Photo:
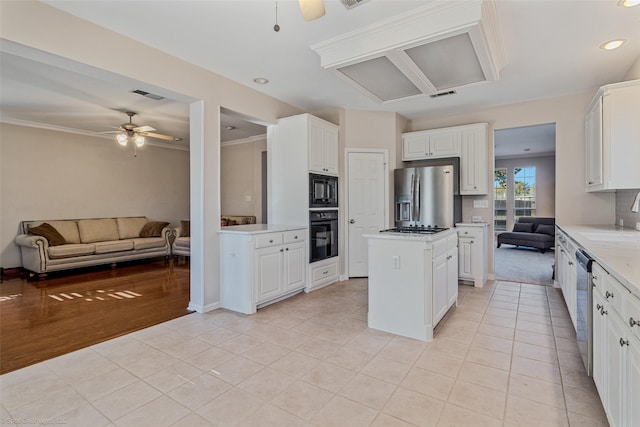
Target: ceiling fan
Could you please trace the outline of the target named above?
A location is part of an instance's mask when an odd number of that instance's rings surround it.
[[[127,145],[130,140],[133,143],[138,147],[142,147],[145,142],[145,137],[175,142],[183,140],[181,138],[155,133],[156,129],[150,126],[139,126],[136,124],[132,123],[132,117],[137,113],[129,111],[125,113],[129,116],[129,122],[121,124],[116,131],[101,132],[103,134],[112,133],[116,133],[116,139],[119,144],[123,146]]]
[[[299,6],[302,14],[305,21],[309,21],[317,19],[325,15],[324,0],[298,0]],[[368,0],[340,0],[344,7],[348,10]]]

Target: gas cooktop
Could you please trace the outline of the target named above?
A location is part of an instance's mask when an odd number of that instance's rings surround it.
[[[444,231],[448,230],[448,228],[444,228],[435,226],[407,226],[403,227],[398,227],[379,231],[382,232],[409,233],[422,234],[433,234]]]

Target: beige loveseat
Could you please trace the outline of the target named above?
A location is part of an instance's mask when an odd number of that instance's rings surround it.
[[[44,277],[49,272],[105,264],[164,256],[169,257],[171,249],[169,237],[172,233],[167,223],[151,222],[145,217],[120,217],[116,218],[22,221],[20,225],[20,233],[15,239],[15,243],[21,248],[23,268]],[[28,229],[43,225],[47,223],[55,229],[63,239],[62,245],[59,241],[54,247],[44,236],[31,234]],[[146,236],[151,237],[141,237],[141,232]]]

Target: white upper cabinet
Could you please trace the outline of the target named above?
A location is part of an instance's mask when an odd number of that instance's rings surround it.
[[[403,161],[424,159],[431,158],[456,157],[460,155],[460,133],[455,130],[443,129],[431,130],[407,133],[403,135]]]
[[[640,168],[638,164],[640,157],[640,80],[635,80],[605,86],[600,89],[590,105],[585,118],[585,183],[587,191],[612,191],[618,189],[629,189],[640,188]]]
[[[470,125],[464,128],[461,133],[460,188],[461,195],[483,195],[488,194],[488,157],[487,134],[488,124],[482,123],[480,124]]]
[[[479,123],[468,125],[413,132],[403,134],[402,145],[402,160],[406,161],[455,157],[460,157],[460,195],[483,195],[488,194],[489,187],[488,170],[489,159],[488,154],[488,123]]]
[[[309,171],[322,174],[331,175],[338,175],[338,130],[336,126],[332,124],[312,116],[308,116],[309,122]]]

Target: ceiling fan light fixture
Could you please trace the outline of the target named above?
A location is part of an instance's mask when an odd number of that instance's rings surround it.
[[[309,21],[317,19],[325,15],[325,9],[323,0],[298,0],[300,9],[304,20]]]
[[[123,147],[127,145],[128,141],[128,135],[124,133],[119,133],[121,134],[117,134],[116,138],[118,143]]]
[[[143,146],[145,142],[145,138],[143,136],[136,134],[134,138],[134,141],[137,147],[141,147]]]

